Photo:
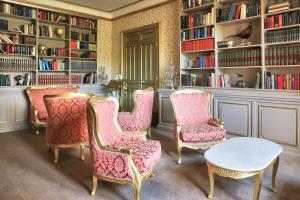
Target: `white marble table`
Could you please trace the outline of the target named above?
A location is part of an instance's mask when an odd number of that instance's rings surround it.
[[[264,170],[269,167],[273,166],[272,183],[272,191],[276,193],[275,184],[275,179],[279,163],[279,156],[282,151],[282,147],[275,143],[268,140],[258,138],[242,137],[238,137],[227,140],[223,143],[217,145],[205,152],[205,158],[207,163],[210,182],[210,192],[207,198],[212,198],[214,191],[214,173],[220,176],[227,177],[234,179],[240,179],[255,176],[254,181],[254,188],[253,199],[257,200],[259,197],[263,175]]]

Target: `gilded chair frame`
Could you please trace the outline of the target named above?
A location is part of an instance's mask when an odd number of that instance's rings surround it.
[[[177,116],[175,106],[174,100],[174,96],[182,93],[187,94],[200,93],[198,94],[207,93],[210,95],[210,98],[208,106],[208,115],[209,119],[213,119],[211,113],[211,106],[213,98],[213,96],[212,92],[208,91],[198,90],[187,89],[185,90],[173,91],[170,95],[170,99],[173,107],[174,113],[174,119],[175,137],[175,141],[177,148],[178,159],[177,164],[181,164],[182,158],[182,148],[184,147],[197,150],[198,149],[207,149],[219,143],[224,141],[226,139],[224,139],[220,141],[204,142],[194,143],[190,143],[182,141],[180,135],[181,130],[181,126],[176,116]],[[220,125],[220,126],[223,130],[224,122],[225,121],[219,119],[215,121]]]
[[[35,134],[38,135],[39,133],[39,128],[42,127],[46,127],[47,123],[47,121],[45,120],[39,120],[38,115],[38,111],[34,108],[33,103],[33,101],[31,97],[31,91],[35,89],[45,89],[62,88],[78,88],[78,92],[80,88],[79,86],[66,87],[62,87],[55,85],[51,86],[43,87],[41,86],[27,87],[25,90],[29,100],[29,110],[30,122],[33,126],[35,129]]]
[[[54,162],[55,164],[58,163],[59,155],[59,149],[61,148],[65,148],[80,147],[80,158],[81,160],[85,160],[84,155],[84,146],[89,144],[89,142],[85,142],[70,144],[51,144],[47,142],[47,145],[49,149],[49,153],[52,149],[54,153]],[[44,100],[46,99],[53,98],[68,97],[66,98],[79,97],[87,97],[88,99],[95,95],[94,94],[88,93],[82,94],[84,93],[78,93],[69,92],[65,93],[56,95],[46,95],[44,96]]]
[[[151,92],[153,91],[154,93],[154,89],[152,87],[148,87],[148,88],[141,90],[136,90],[134,91],[132,96],[134,103],[134,105],[132,111],[125,114],[123,113],[124,115],[129,114],[127,115],[131,115],[136,112],[137,106],[136,97],[138,93],[147,92]],[[151,127],[150,127],[148,128],[147,128],[139,130],[139,134],[144,136],[151,137]],[[125,133],[128,131],[124,131]]]
[[[149,170],[146,175],[142,176],[139,172],[133,161],[132,154],[132,150],[127,148],[112,149],[107,146],[99,136],[100,132],[99,127],[99,114],[96,109],[96,104],[99,100],[104,101],[114,101],[118,106],[118,102],[115,98],[109,97],[98,97],[94,96],[89,99],[88,105],[88,112],[93,115],[91,123],[92,125],[90,136],[92,134],[96,141],[96,144],[98,147],[100,149],[107,152],[120,154],[122,155],[126,155],[128,159],[129,170],[132,175],[132,180],[127,180],[116,178],[101,176],[93,173],[93,185],[91,195],[94,196],[96,192],[97,186],[97,179],[121,184],[129,184],[133,187],[134,193],[134,200],[140,200],[141,183],[153,176],[152,170]],[[127,135],[123,133],[117,121],[118,108],[117,107],[114,117],[114,124],[117,128],[120,134]]]

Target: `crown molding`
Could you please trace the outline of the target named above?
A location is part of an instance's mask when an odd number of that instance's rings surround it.
[[[30,5],[35,5],[39,7],[44,7],[62,10],[67,10],[73,12],[85,14],[90,15],[101,18],[112,20],[115,18],[118,18],[125,15],[136,12],[140,10],[143,10],[149,7],[152,7],[156,5],[168,2],[169,0],[143,0],[115,10],[111,12],[102,11],[100,10],[68,3],[56,0],[49,0],[45,1],[37,0],[4,0],[7,2],[16,2],[25,4]],[[175,0],[170,0],[173,1]]]

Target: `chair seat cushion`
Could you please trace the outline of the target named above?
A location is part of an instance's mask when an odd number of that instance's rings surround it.
[[[47,111],[42,111],[38,113],[38,119],[41,120],[47,120],[48,116]]]
[[[126,136],[128,137],[123,137],[116,141],[111,147],[117,149],[124,148],[132,150],[132,155],[133,161],[135,165],[140,173],[143,176],[157,164],[160,159],[161,155],[161,145],[159,141],[149,140],[145,140],[140,137],[130,137]]]
[[[220,128],[220,127],[210,125],[206,123],[196,122],[194,123],[183,123],[181,126],[181,137],[182,141],[187,142],[207,142],[218,141],[224,139],[226,136],[226,132],[225,130]]]

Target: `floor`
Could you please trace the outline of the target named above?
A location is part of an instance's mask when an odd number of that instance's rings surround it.
[[[133,199],[133,194],[131,186],[127,185],[122,185],[105,182],[98,183],[98,187],[95,198],[89,195],[92,183],[89,153],[87,147],[85,152],[86,160],[82,162],[79,158],[79,149],[70,149],[61,151],[59,163],[53,165],[53,155],[48,153],[48,150],[45,144],[45,136],[43,132],[37,136],[32,134],[30,130],[17,132],[0,134],[0,199],[3,200],[53,200],[51,199],[78,200],[128,200]],[[176,155],[175,146],[172,139],[170,131],[160,131],[153,129],[153,138],[161,141],[162,147],[162,157],[158,165],[155,169],[155,177],[147,181],[142,185],[141,200],[149,200],[153,199],[166,200],[175,200],[179,199],[190,200],[196,200],[207,199],[206,196],[209,189],[209,183],[206,166],[203,157],[203,152],[188,150],[183,150],[183,161],[181,167],[176,164]],[[285,154],[281,158],[277,179],[277,185],[278,193],[272,193],[270,189],[271,185],[271,169],[265,172],[261,193],[260,200],[300,200],[300,164],[299,159],[294,159]],[[215,199],[218,200],[247,200],[252,199],[253,182],[252,178],[241,180],[234,180],[218,177],[216,177]]]

